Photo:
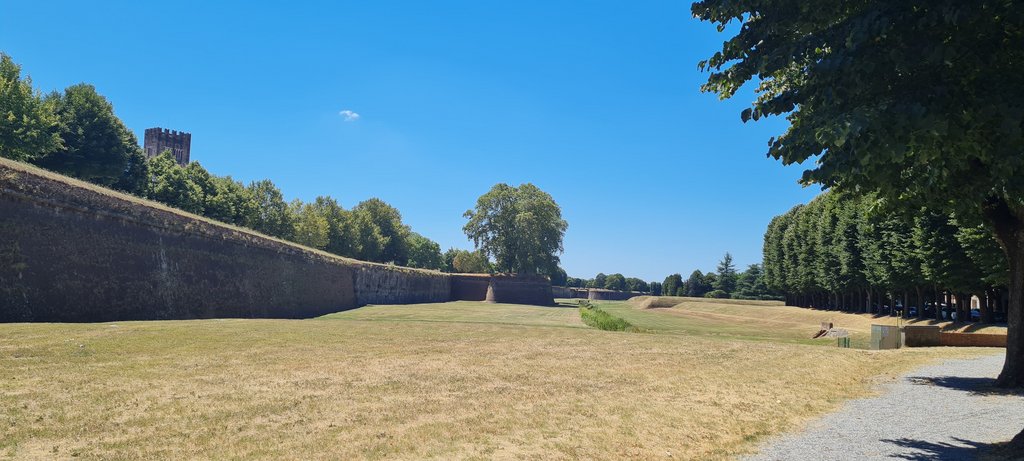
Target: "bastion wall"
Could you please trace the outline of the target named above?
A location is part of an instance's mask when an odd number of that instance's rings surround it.
[[[461,299],[552,305],[549,282],[546,300],[537,276],[463,276],[352,260],[258,234],[16,162],[0,158],[0,322],[92,322],[125,320],[184,319],[231,317],[254,318],[308,318],[369,304],[433,303]],[[490,291],[492,280],[498,280],[496,289]]]

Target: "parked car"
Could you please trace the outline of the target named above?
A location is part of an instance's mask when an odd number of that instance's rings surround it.
[[[981,320],[981,316],[980,311],[979,309],[972,309],[970,313],[970,319],[973,321],[979,321]]]

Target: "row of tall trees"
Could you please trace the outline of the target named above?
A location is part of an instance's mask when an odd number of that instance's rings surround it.
[[[915,307],[918,317],[928,315],[942,319],[942,304],[950,305],[959,320],[970,319],[970,300],[973,295],[980,298],[981,321],[992,322],[994,312],[1005,312],[1007,269],[1005,258],[992,234],[979,224],[969,224],[953,215],[925,208],[912,213],[894,210],[872,194],[857,196],[828,191],[806,205],[800,205],[771,221],[765,234],[764,249],[765,280],[768,287],[785,294],[787,302],[793,305],[876,313],[888,306]]]
[[[693,16],[730,35],[719,50],[697,65],[711,74],[701,89],[729,99],[750,82],[755,82],[757,95],[740,115],[743,121],[780,116],[790,122],[784,132],[768,140],[767,155],[786,164],[807,163],[801,182],[858,195],[871,193],[906,212],[930,209],[939,223],[952,211],[961,222],[957,228],[970,228],[979,222],[999,244],[1007,271],[1007,357],[997,382],[1001,387],[1024,387],[1024,167],[1024,116],[1024,46],[1024,7],[1020,2],[1003,0],[947,0],[790,2],[774,0],[700,0],[691,5]],[[1012,442],[1024,449],[1024,430]],[[941,252],[939,245],[927,246]]]
[[[115,114],[112,104],[91,85],[79,84],[45,95],[33,88],[29,78],[21,76],[21,69],[8,55],[0,53],[0,117],[0,156],[35,164],[46,169],[163,203],[179,209],[343,256],[369,261],[385,262],[424,268],[455,270],[448,266],[438,244],[414,232],[404,223],[398,210],[379,199],[366,200],[347,211],[333,197],[321,196],[308,203],[297,199],[287,202],[278,187],[270,180],[255,181],[246,185],[230,177],[210,174],[198,161],[180,167],[168,151],[146,160],[135,136]],[[466,264],[468,269],[480,269],[482,264]]]

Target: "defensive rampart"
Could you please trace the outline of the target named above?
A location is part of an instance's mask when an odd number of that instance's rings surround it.
[[[627,300],[633,297],[640,296],[643,294],[641,293],[600,289],[595,289],[593,288],[588,290],[588,300],[604,300],[608,301],[617,300]]]
[[[573,296],[571,289],[567,287],[557,286],[552,286],[552,293],[555,298],[572,298]]]
[[[540,305],[545,306],[554,304],[550,281],[547,277],[536,275],[532,276],[522,275],[496,274],[491,277],[485,300],[490,302]]]
[[[403,304],[445,302],[450,300],[451,292],[450,279],[448,274],[402,267],[362,263],[357,263],[354,287],[357,301],[357,305],[376,304]]]
[[[478,301],[485,301],[490,283],[491,277],[489,274],[451,274],[451,300]]]
[[[438,302],[469,298],[513,303],[552,304],[550,286],[544,301],[537,277],[502,276],[492,296],[487,295],[493,279],[487,275],[475,276],[472,289],[459,282],[454,290],[451,274],[364,262],[343,258],[213,221],[5,159],[0,159],[0,322],[37,321],[83,322],[154,319],[184,319],[223,317],[306,318],[369,304],[396,304]]]

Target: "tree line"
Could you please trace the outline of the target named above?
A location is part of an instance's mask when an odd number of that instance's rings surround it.
[[[565,286],[577,288],[592,288],[646,293],[651,292],[654,287],[651,285],[658,285],[655,282],[650,283],[638,278],[632,277],[626,277],[622,274],[618,273],[607,275],[603,273],[598,273],[594,278],[588,279],[568,277],[565,282]]]
[[[941,319],[945,316],[967,321],[971,317],[970,297],[978,296],[981,321],[990,322],[1005,311],[1007,272],[1006,260],[991,232],[975,220],[960,218],[956,215],[925,208],[909,213],[888,207],[873,194],[859,195],[826,192],[805,205],[799,205],[772,220],[764,236],[764,273],[768,287],[784,294],[789,305],[874,313],[896,313]]]
[[[752,264],[744,271],[738,273],[731,254],[727,252],[719,263],[716,271],[705,273],[695,269],[686,280],[678,273],[669,275],[661,282],[649,282],[633,277],[626,277],[619,273],[608,275],[601,273],[590,279],[567,277],[565,287],[591,288],[648,293],[655,296],[667,296],[754,299],[779,299],[779,295],[768,289],[764,282],[763,272],[761,264]]]
[[[804,255],[800,266],[766,262],[766,273],[785,267],[784,281],[790,296],[806,300],[832,296],[832,305],[852,305],[851,296],[861,291],[865,308],[873,310],[874,300],[896,289],[915,294],[919,305],[926,294],[916,292],[931,283],[934,299],[942,292],[956,291],[959,304],[972,292],[1001,286],[1002,272],[991,267],[1006,267],[1007,354],[997,384],[1001,387],[1024,387],[1024,151],[1024,46],[1024,9],[1020,2],[997,0],[958,1],[952,0],[778,2],[773,0],[701,0],[690,6],[694,17],[709,22],[728,35],[721,48],[697,65],[710,74],[702,89],[726,100],[753,81],[756,95],[739,115],[743,122],[776,116],[789,121],[785,130],[768,139],[766,155],[787,165],[806,164],[800,183],[864,197],[872,195],[889,208],[920,218],[902,220],[903,229],[922,227],[918,251],[872,250],[870,242],[899,245],[911,240],[906,232],[886,231],[885,222],[869,226],[877,235],[866,239],[842,237],[852,250],[818,255],[815,243],[793,244],[784,255]],[[979,233],[983,228],[998,243],[1003,261],[990,265],[987,257],[964,257],[951,253],[976,251],[968,239],[949,238],[955,228]],[[813,284],[811,261],[846,256],[838,282],[826,277]],[[961,275],[972,262],[982,268],[964,280]],[[890,266],[871,263],[878,257],[892,257]],[[1024,430],[1015,438],[1014,445],[1024,448]],[[978,236],[974,244],[991,248],[990,241]],[[859,258],[850,258],[857,246],[867,251]],[[921,265],[906,259],[918,256],[926,259]],[[777,253],[780,246],[774,242],[768,247]],[[935,244],[943,238],[951,247]]]
[[[727,252],[717,266],[716,271],[705,273],[699,270],[695,270],[685,279],[678,273],[668,275],[660,285],[660,295],[673,296],[748,299],[755,300],[776,299],[777,295],[773,293],[765,286],[761,264],[750,264],[743,272],[738,272],[733,261],[731,254]]]

